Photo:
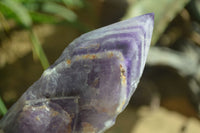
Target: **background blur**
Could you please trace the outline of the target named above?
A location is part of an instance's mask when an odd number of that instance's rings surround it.
[[[115,125],[105,133],[200,133],[200,0],[0,0],[0,114],[1,118],[5,114],[7,109],[23,94],[29,86],[39,78],[45,68],[46,68],[56,60],[67,45],[77,37],[86,32],[125,19],[151,12],[155,12],[155,22],[151,48],[148,57],[146,66],[140,83],[129,105],[126,109],[118,118]]]

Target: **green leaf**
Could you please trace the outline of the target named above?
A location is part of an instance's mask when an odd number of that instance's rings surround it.
[[[7,109],[2,99],[1,98],[0,96],[0,114],[1,114],[5,115],[7,111]]]
[[[75,22],[77,19],[77,15],[72,11],[63,6],[60,5],[52,2],[48,2],[46,3],[45,3],[43,7],[43,11],[48,12],[46,13],[51,13],[55,15],[59,16],[70,22]]]
[[[32,42],[33,48],[33,52],[36,54],[40,61],[42,65],[44,70],[48,68],[49,67],[49,63],[47,58],[39,41],[39,40],[34,32],[30,29],[30,37]]]
[[[20,3],[16,1],[12,0],[2,0],[1,3],[2,4],[11,10],[18,18],[23,25],[23,26],[28,27],[30,27],[32,25],[32,21],[30,16],[26,8]]]
[[[34,11],[30,12],[30,15],[32,19],[34,22],[43,23],[54,23],[52,24],[57,23],[59,22],[59,19],[58,18],[51,15],[46,14],[37,12],[32,12]]]
[[[73,0],[63,0],[64,3],[69,6],[73,5]]]
[[[1,13],[6,17],[4,18],[11,18],[15,20],[16,21],[18,21],[18,19],[15,13],[9,8],[4,4],[3,5],[2,1],[0,1],[0,9]]]
[[[84,5],[83,0],[61,0],[68,6],[74,7],[72,6],[83,7]]]

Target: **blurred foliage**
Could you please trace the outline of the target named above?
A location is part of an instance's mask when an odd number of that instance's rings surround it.
[[[83,8],[85,4],[84,0],[1,0],[0,3],[0,23],[4,29],[0,29],[2,31],[9,32],[10,27],[9,26],[8,21],[13,19],[17,27],[18,26],[19,26],[29,31],[29,34],[32,44],[34,58],[38,58],[39,59],[41,63],[43,68],[46,69],[49,67],[49,63],[44,51],[36,34],[33,32],[32,27],[34,23],[48,23],[55,24],[64,21],[76,28],[83,31],[88,31],[88,29],[82,24],[78,21],[78,18],[76,14],[73,10],[79,8]],[[7,110],[1,98],[0,99],[0,114],[4,115],[7,111]]]
[[[5,115],[7,111],[7,109],[4,103],[1,98],[0,96],[0,115],[3,114],[1,115]]]
[[[190,12],[193,18],[194,17],[196,20],[200,21],[200,1],[198,0],[191,0],[191,1],[188,5],[187,7]]]
[[[75,12],[71,9],[80,8],[82,8],[84,4],[84,0],[4,0],[0,1],[0,12],[8,19],[12,19],[19,24],[20,24],[25,27],[31,27],[33,22],[42,23],[56,23],[60,21],[61,19],[65,19],[66,21],[73,22],[77,21],[77,17]]]
[[[13,18],[17,21],[19,21],[26,27],[28,27],[32,25],[32,21],[27,9],[20,3],[16,1],[12,0],[2,0],[0,3],[0,10],[5,17],[9,17]]]
[[[0,18],[4,31],[8,31],[9,27],[6,20],[11,19],[15,21],[16,23],[30,31],[30,36],[33,46],[32,45],[33,49],[34,55],[37,55],[38,59],[39,58],[44,69],[46,69],[49,65],[48,61],[45,54],[44,53],[42,48],[40,45],[39,39],[37,37],[31,29],[33,23],[54,23],[54,24],[62,21],[66,21],[67,22],[73,26],[81,30],[87,31],[87,27],[86,29],[79,21],[78,23],[78,18],[76,14],[72,9],[78,8],[82,8],[84,5],[84,1],[82,0],[3,0],[1,1],[0,2]]]
[[[152,43],[154,45],[162,34],[168,25],[172,20],[186,5],[190,0],[147,0],[134,0],[134,1],[130,3],[130,6],[125,17],[122,19],[127,19],[133,17],[152,12],[155,14],[154,29],[154,31],[151,44]]]
[[[33,46],[33,52],[36,54],[35,57],[38,57],[40,60],[43,68],[46,69],[49,67],[49,63],[43,50],[36,34],[31,30],[30,29],[30,34],[29,32],[30,36]]]

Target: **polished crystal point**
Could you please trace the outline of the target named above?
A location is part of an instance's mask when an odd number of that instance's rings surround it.
[[[45,70],[40,79],[33,84],[10,109],[0,122],[0,127],[3,133],[101,133],[113,125],[118,114],[124,110],[136,88],[143,71],[149,48],[153,29],[154,15],[150,13],[104,27],[85,34],[74,40],[64,51],[55,63],[46,70]]]

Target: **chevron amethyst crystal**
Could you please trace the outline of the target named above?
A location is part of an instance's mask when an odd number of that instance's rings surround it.
[[[85,34],[73,41],[64,51],[58,60],[43,73],[40,79],[33,84],[12,107],[0,122],[0,127],[3,133],[99,133],[104,131],[113,125],[117,116],[127,105],[132,95],[136,88],[143,71],[151,39],[153,28],[154,15],[150,13],[101,28]]]

